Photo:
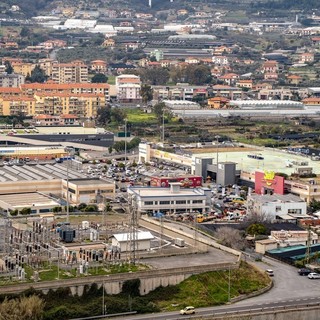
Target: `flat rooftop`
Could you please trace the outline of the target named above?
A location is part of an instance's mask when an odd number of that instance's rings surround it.
[[[96,128],[85,128],[81,126],[67,126],[59,127],[51,126],[47,126],[45,127],[37,127],[37,129],[39,132],[39,134],[96,134],[98,133]]]
[[[98,178],[94,179],[69,179],[69,182],[79,186],[86,185],[105,185],[107,183],[114,184],[114,182],[109,180],[102,180]]]
[[[284,150],[274,149],[265,149],[256,147],[256,151],[264,158],[263,160],[253,159],[248,157],[248,155],[253,153],[253,150],[249,151],[241,150],[236,151],[224,152],[224,149],[222,148],[218,150],[218,155],[219,163],[226,162],[236,162],[236,170],[242,170],[250,172],[256,171],[260,171],[271,170],[275,172],[281,172],[290,175],[295,172],[296,167],[312,167],[315,174],[320,174],[320,161],[311,160],[310,158],[295,154],[288,153]],[[194,153],[194,156],[201,158],[205,158],[212,157],[214,160],[217,156],[217,152],[204,152],[198,154]],[[301,161],[308,162],[308,166],[298,166],[294,165],[291,167],[287,167],[288,160],[293,161]],[[215,160],[212,162],[215,163]]]
[[[303,200],[298,196],[291,194],[279,195],[281,194],[275,194],[271,195],[267,194],[263,195],[253,194],[249,197],[252,199],[256,202],[264,203],[265,202],[306,202]]]
[[[56,201],[47,196],[44,195],[36,192],[31,192],[33,193],[26,193],[4,194],[0,194],[0,201],[1,201],[7,204],[12,207],[21,207],[46,206],[60,206],[60,204]]]
[[[194,196],[198,196],[206,198],[206,195],[200,192],[199,188],[190,189],[188,188],[180,188],[180,192],[172,192],[171,193],[170,188],[156,187],[128,187],[128,192],[132,191],[132,193],[133,193],[139,197],[179,197]]]

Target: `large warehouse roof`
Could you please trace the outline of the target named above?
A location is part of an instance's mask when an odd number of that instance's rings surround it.
[[[245,109],[251,108],[270,108],[274,109],[281,108],[303,108],[304,106],[302,102],[287,100],[230,100],[230,105]]]
[[[16,165],[10,166],[8,165],[0,166],[0,182],[6,182],[29,181],[33,181],[59,179],[67,179],[67,167],[60,164],[32,164],[30,165]],[[68,175],[70,179],[76,179],[83,178],[83,173],[78,172],[69,167],[68,171]]]

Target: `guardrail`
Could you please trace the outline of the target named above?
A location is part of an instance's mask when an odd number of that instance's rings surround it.
[[[137,314],[137,311],[134,311],[130,312],[126,312],[114,314],[110,314],[95,316],[88,317],[82,318],[75,318],[69,320],[88,320],[103,319],[113,317],[124,316]]]
[[[298,305],[287,306],[287,305],[271,307],[266,306],[264,307],[250,308],[243,310],[221,311],[214,311],[211,313],[206,315],[198,314],[192,315],[183,318],[188,320],[195,319],[199,320],[200,319],[217,320],[234,319],[238,320],[244,317],[248,317],[250,320],[254,316],[264,315],[265,319],[267,315],[273,315],[276,313],[286,313],[304,311],[320,310],[320,301],[315,303],[311,303]],[[315,318],[308,318],[308,320],[318,320],[318,312]],[[169,318],[172,320],[179,320],[182,318],[178,317],[176,318]]]

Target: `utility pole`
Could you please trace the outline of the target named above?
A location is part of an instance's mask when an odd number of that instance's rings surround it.
[[[124,119],[125,123],[125,167],[126,169],[127,161],[127,119]]]
[[[231,289],[231,270],[229,265],[229,269],[228,284],[228,302],[232,301],[231,300],[231,291],[230,293]]]
[[[164,117],[164,113],[165,111],[163,107],[162,123],[162,142],[164,145],[165,135],[165,128],[164,123],[165,125]]]
[[[130,218],[129,225],[128,240],[129,262],[133,264],[134,265],[136,264],[138,245],[138,221],[136,203],[136,198],[134,195],[131,199],[131,201],[128,206]]]
[[[311,229],[309,224],[308,229],[308,234],[307,243],[306,256],[305,260],[306,258],[306,261],[307,265],[310,261],[311,251]]]
[[[104,280],[102,283],[102,315],[105,315],[105,295]]]

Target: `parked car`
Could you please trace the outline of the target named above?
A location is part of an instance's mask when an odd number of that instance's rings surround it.
[[[320,279],[320,274],[318,273],[312,272],[308,274],[308,278],[311,279]]]
[[[195,312],[195,308],[192,306],[188,306],[184,308],[185,309],[180,310],[180,314],[183,315],[194,314]]]
[[[307,268],[302,268],[298,270],[298,274],[302,276],[304,276],[308,275],[313,271]]]
[[[274,271],[271,269],[267,269],[266,272],[270,277],[274,276]]]

